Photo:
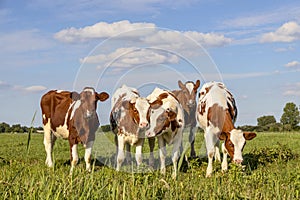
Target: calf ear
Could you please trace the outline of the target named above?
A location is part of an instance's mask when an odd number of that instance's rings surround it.
[[[171,121],[175,120],[177,116],[177,115],[174,111],[167,109],[167,111],[166,111],[168,115],[168,117],[170,120]]]
[[[70,96],[72,99],[72,100],[76,101],[80,99],[80,94],[74,91],[72,92],[71,92]]]
[[[131,104],[130,101],[123,101],[122,104],[123,107],[127,110],[131,109],[133,106],[132,102]]]
[[[179,79],[178,84],[178,86],[182,89],[186,88],[185,87],[185,86]]]
[[[162,105],[162,101],[160,100],[155,100],[154,102],[150,104],[150,107],[153,109],[157,109]]]
[[[164,99],[168,97],[168,93],[165,92],[161,94],[157,97],[158,98],[156,99],[161,101],[163,99]]]
[[[219,138],[220,140],[224,140],[225,142],[227,135],[227,133],[225,132],[221,132],[221,135],[220,133]]]
[[[108,99],[109,98],[109,94],[105,92],[103,92],[96,94],[96,96],[97,100],[104,101]]]
[[[247,140],[251,140],[256,137],[256,133],[252,132],[244,132],[243,134],[245,139]]]
[[[196,92],[199,87],[200,85],[200,80],[197,80],[194,87],[194,89]]]

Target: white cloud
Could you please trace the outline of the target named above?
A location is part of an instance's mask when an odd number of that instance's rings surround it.
[[[285,67],[290,68],[300,67],[300,62],[298,61],[292,61],[290,62],[285,65]]]
[[[284,90],[283,95],[288,96],[300,96],[300,82],[296,82],[298,83],[295,83],[287,85],[285,89]]]
[[[158,44],[162,44],[175,45],[184,44],[186,40],[183,36],[189,37],[193,39],[203,45],[207,47],[214,47],[223,46],[232,42],[232,39],[228,38],[221,34],[215,33],[204,33],[193,31],[182,32],[171,30],[163,30],[158,28],[155,24],[151,23],[132,23],[126,20],[115,22],[110,24],[105,22],[100,22],[95,24],[91,26],[87,26],[82,28],[73,28],[64,29],[58,32],[54,36],[54,38],[62,42],[71,43],[82,42],[93,39],[104,39],[109,38],[115,36],[119,39],[131,39],[137,41],[142,41],[149,45]]]
[[[110,65],[119,68],[126,68],[139,65],[149,64],[172,63],[177,63],[179,62],[179,58],[175,55],[164,52],[158,52],[151,49],[143,49],[131,47],[132,48],[120,48],[113,52],[109,54],[101,54],[93,56],[89,56],[79,60],[82,63],[98,63],[98,69],[103,68]]]
[[[33,93],[45,91],[47,88],[44,86],[38,85],[34,85],[26,87],[18,85],[14,85],[0,80],[0,91],[1,89],[3,90],[7,90],[5,91],[10,90],[19,91],[27,93]]]
[[[110,24],[101,22],[94,25],[78,29],[71,29],[63,30],[56,34],[56,38],[66,42],[84,41],[86,40],[98,38],[107,38],[114,35],[121,34],[101,44],[98,49],[94,51],[94,54],[80,59],[80,63],[90,63],[97,64],[97,68],[101,69],[107,66],[111,66],[117,68],[127,68],[139,65],[158,64],[178,64],[181,58],[189,60],[192,57],[207,56],[204,52],[202,46],[207,47],[216,47],[223,46],[232,42],[232,39],[228,38],[221,34],[215,33],[203,33],[194,31],[178,32],[180,31],[161,29],[154,24],[144,23],[131,23],[128,21],[121,21]],[[99,49],[101,53],[95,53]]]
[[[282,52],[293,51],[296,49],[292,46],[287,46],[289,47],[283,47],[274,49],[275,52]]]
[[[151,31],[155,28],[155,24],[151,23],[132,23],[126,20],[122,21],[115,22],[110,24],[105,22],[100,22],[95,24],[91,26],[87,26],[83,28],[78,28],[71,27],[73,28],[64,29],[58,32],[54,36],[54,38],[60,41],[68,43],[79,42],[83,42],[92,39],[99,39],[108,38],[122,34],[123,37],[135,37],[137,38],[147,34],[147,32]]]
[[[23,91],[30,92],[34,92],[32,93],[37,92],[45,91],[47,88],[45,86],[37,85],[33,85],[35,86],[31,86],[23,88],[25,90]]]
[[[249,13],[243,16],[239,16],[233,19],[225,20],[222,25],[223,27],[228,28],[235,28],[256,27],[261,27],[266,25],[278,23],[282,23],[284,21],[290,21],[291,19],[295,19],[299,20],[300,12],[300,6],[298,5],[288,5],[286,6],[282,6],[279,8],[264,10],[264,12],[255,12],[251,11],[251,13]],[[244,29],[241,31],[245,31]]]
[[[300,40],[300,26],[295,22],[291,21],[284,24],[274,32],[268,32],[270,33],[263,34],[260,41],[263,43],[270,42],[292,42],[298,40]]]

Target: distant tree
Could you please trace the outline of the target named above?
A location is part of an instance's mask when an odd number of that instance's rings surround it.
[[[0,123],[0,133],[10,132],[10,125],[4,122]]]
[[[103,125],[102,127],[101,125],[101,129],[103,132],[107,132],[111,131],[111,129],[110,125]]]
[[[20,124],[16,124],[12,125],[11,129],[12,127],[12,132],[17,133],[23,133],[24,132]]]
[[[295,129],[297,125],[298,125],[300,121],[300,117],[298,108],[294,103],[290,102],[288,104],[287,102],[283,110],[284,111],[282,116],[280,120],[284,127],[289,130],[294,129]]]
[[[276,123],[276,120],[274,116],[268,115],[270,116],[264,116],[257,118],[257,125],[260,126],[265,126]]]

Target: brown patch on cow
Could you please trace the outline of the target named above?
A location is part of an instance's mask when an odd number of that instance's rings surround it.
[[[205,88],[206,94],[208,93],[213,86],[213,85],[210,86]]]
[[[64,123],[66,114],[72,102],[73,102],[71,97],[73,93],[66,91],[64,91],[59,93],[58,94],[56,90],[51,90],[44,95],[42,96],[40,105],[42,110],[42,114],[46,116],[44,117],[43,118],[43,125],[47,124],[49,117],[51,120],[51,129],[56,131],[56,127],[62,126]]]
[[[97,93],[96,96],[97,100],[104,101],[108,99],[109,98],[109,94],[108,94],[105,92],[100,92],[102,93]]]
[[[158,117],[156,122],[156,126],[154,130],[155,134],[158,135],[162,133],[164,131],[170,127],[173,133],[176,129],[181,127],[179,123],[178,124],[176,117],[177,119],[177,113],[171,110],[166,110],[159,116]],[[178,120],[181,121],[183,120]]]
[[[231,116],[228,110],[229,109],[225,109],[217,104],[215,104],[208,109],[207,118],[207,122],[208,122],[207,126],[209,126],[209,123],[211,123],[216,127],[217,127],[223,132],[230,132],[234,127]]]
[[[200,105],[199,109],[200,107],[199,111],[200,115],[204,116],[202,115],[207,111],[205,110],[206,106],[206,101],[202,101],[201,100]]]
[[[222,132],[219,137],[220,140],[224,140],[226,142],[224,142],[226,150],[228,153],[231,159],[233,159],[234,153],[234,144],[231,142],[230,137],[230,132]]]
[[[194,85],[194,92],[196,93],[198,89],[200,86],[200,80],[197,80],[195,84]]]
[[[127,111],[128,109],[129,117],[131,117],[133,120],[134,118],[134,123],[137,124],[139,124],[140,120],[138,111],[135,106],[135,103],[131,103],[130,101],[124,101],[123,100],[122,105]]]
[[[169,94],[166,92],[162,93],[157,97],[157,101],[158,100],[162,101],[163,99],[167,98]]]
[[[251,140],[256,137],[256,133],[252,132],[243,132],[243,135],[246,140]]]
[[[220,83],[218,83],[218,87],[222,89],[225,89],[224,84]]]

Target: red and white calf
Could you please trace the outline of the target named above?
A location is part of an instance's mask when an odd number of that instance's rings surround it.
[[[216,160],[220,161],[219,144],[219,139],[225,141],[222,147],[223,156],[222,167],[222,171],[226,171],[228,168],[227,158],[227,154],[229,154],[232,160],[237,164],[241,164],[243,160],[242,153],[246,140],[250,140],[257,136],[256,134],[251,132],[244,132],[235,128],[234,125],[237,115],[237,110],[234,98],[232,94],[228,91],[223,83],[217,82],[211,82],[204,84],[200,91],[196,115],[196,117],[198,124],[205,132],[205,136],[206,148],[208,156],[208,165],[206,173],[206,177],[210,177],[212,173],[213,169],[212,163],[214,155]]]
[[[148,111],[150,106],[148,102],[145,98],[140,97],[138,91],[134,88],[128,87],[124,85],[117,89],[114,94],[112,98],[112,107],[110,117],[110,122],[112,130],[115,135],[115,140],[117,147],[117,165],[116,170],[119,171],[122,164],[125,158],[124,151],[124,146],[126,145],[126,157],[127,159],[130,152],[130,145],[136,145],[136,160],[138,167],[142,161],[142,146],[144,142],[144,129],[149,126],[149,120]]]
[[[161,172],[164,175],[166,171],[165,160],[167,152],[166,151],[166,144],[173,144],[172,156],[173,166],[173,171],[172,176],[174,179],[177,175],[177,162],[179,158],[180,154],[180,146],[182,145],[182,141],[184,124],[184,111],[179,102],[176,98],[171,92],[157,88],[147,97],[150,104],[150,127],[146,131],[145,135],[149,138],[156,137],[158,138],[159,152],[160,156]],[[150,150],[150,154],[149,163],[154,163],[153,149],[155,140],[149,140]]]
[[[52,156],[52,149],[57,138],[69,139],[70,149],[70,157],[71,165],[70,174],[73,170],[78,161],[77,147],[78,143],[83,143],[85,150],[85,156],[86,168],[89,172],[91,169],[91,154],[92,148],[95,138],[95,132],[99,126],[99,122],[96,110],[98,100],[105,101],[109,96],[106,92],[97,93],[92,87],[87,87],[79,94],[75,92],[51,90],[42,96],[40,104],[42,110],[44,130],[44,141],[45,149],[47,154],[46,163],[49,167],[53,167]]]
[[[179,79],[178,84],[179,88],[180,86],[180,90],[173,90],[172,92],[177,98],[181,105],[184,110],[185,122],[185,127],[189,127],[190,131],[189,136],[189,141],[191,145],[191,149],[190,154],[191,157],[196,157],[196,153],[194,147],[195,138],[196,124],[195,114],[196,112],[196,97],[197,91],[200,85],[200,81],[198,79],[195,83],[191,81],[187,81],[184,85]]]

